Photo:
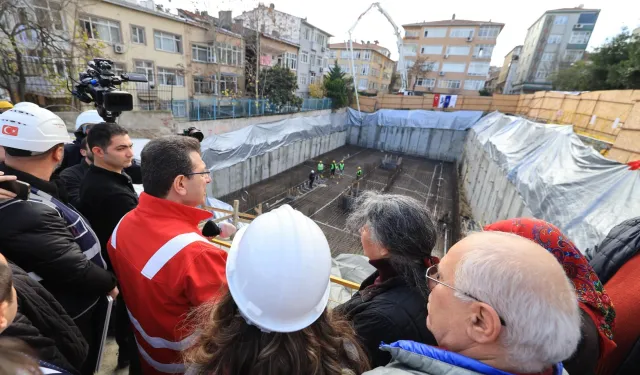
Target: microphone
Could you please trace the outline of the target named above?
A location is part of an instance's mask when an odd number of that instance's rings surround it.
[[[202,229],[202,235],[205,237],[214,237],[218,236],[221,232],[219,227],[213,221],[209,220],[205,224]]]

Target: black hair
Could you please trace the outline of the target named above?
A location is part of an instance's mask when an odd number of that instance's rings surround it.
[[[0,302],[13,302],[13,295],[12,291],[13,283],[12,277],[13,275],[12,270],[8,264],[0,262]]]
[[[106,123],[100,123],[92,126],[90,131],[86,138],[90,148],[99,147],[104,150],[110,145],[112,137],[120,135],[127,135],[128,131],[123,127],[117,124],[104,122]]]
[[[177,136],[167,136],[151,140],[144,148],[141,153],[141,169],[143,186],[145,193],[160,198],[166,198],[176,177],[180,175],[186,175],[193,172],[193,166],[190,155],[193,152],[200,154],[200,144],[197,139],[191,137]]]

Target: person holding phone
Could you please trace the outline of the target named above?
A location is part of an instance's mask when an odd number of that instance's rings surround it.
[[[55,114],[32,103],[23,102],[17,104],[14,108],[0,115],[0,144],[6,151],[6,161],[0,165],[0,171],[30,185],[29,197],[25,200],[14,198],[0,202],[0,241],[5,257],[23,269],[50,291],[72,318],[90,345],[89,359],[85,363],[82,373],[93,373],[99,345],[100,337],[95,338],[95,327],[99,326],[101,310],[97,309],[98,303],[106,300],[106,295],[117,296],[118,292],[114,275],[107,270],[101,251],[99,240],[87,221],[69,205],[66,191],[59,180],[52,180],[51,176],[62,160],[64,144],[70,142],[65,123]]]
[[[16,197],[16,193],[15,193],[12,188],[11,190],[7,190],[1,187],[9,187],[9,182],[15,181],[17,180],[16,176],[8,176],[4,175],[4,172],[0,171],[0,200],[8,199],[12,199]]]

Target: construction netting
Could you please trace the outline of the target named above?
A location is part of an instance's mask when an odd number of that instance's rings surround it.
[[[316,116],[309,116],[293,117],[278,121],[248,126],[232,132],[210,136],[202,140],[202,147],[203,159],[212,171],[220,170],[254,157],[288,145],[298,141],[320,137],[336,132],[342,131],[346,128],[347,120],[346,113],[342,112]]]
[[[397,127],[461,130],[466,130],[473,126],[482,116],[483,111],[462,111],[450,112],[419,110],[401,110],[381,109],[373,113],[366,113],[347,108],[349,125],[354,126],[374,126]]]
[[[591,147],[584,144],[569,125],[547,125],[495,112],[484,117],[472,127],[484,149],[495,163],[502,169],[509,180],[514,185],[533,216],[555,224],[584,252],[601,241],[612,227],[627,219],[638,216],[640,209],[640,172],[630,170],[628,166],[605,158]]]

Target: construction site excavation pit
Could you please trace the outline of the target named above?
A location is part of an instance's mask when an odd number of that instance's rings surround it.
[[[359,235],[346,231],[346,220],[348,216],[348,200],[362,191],[373,190],[393,194],[405,195],[414,198],[430,211],[438,226],[438,240],[432,255],[441,257],[458,235],[457,213],[458,207],[456,172],[454,163],[416,157],[400,155],[351,145],[346,145],[307,161],[260,182],[218,198],[231,205],[235,199],[239,201],[240,212],[252,213],[259,204],[264,213],[283,204],[288,204],[313,219],[323,231],[328,241],[334,257],[340,254],[363,254]],[[324,178],[317,180],[311,190],[308,186],[309,173],[316,168],[321,159],[325,165]],[[332,179],[330,175],[329,166],[334,159],[338,163],[344,159],[345,169],[342,178],[337,175]],[[363,169],[363,176],[359,181],[355,180],[358,165]]]

